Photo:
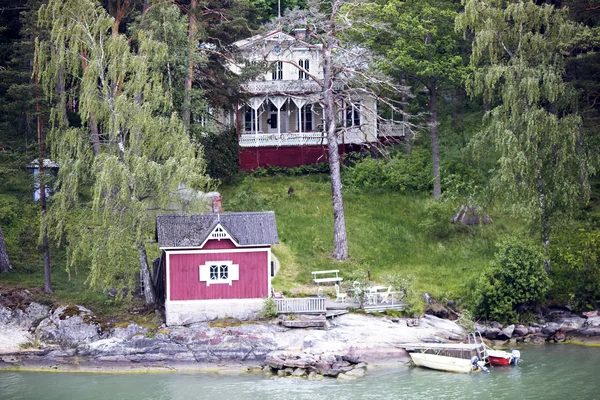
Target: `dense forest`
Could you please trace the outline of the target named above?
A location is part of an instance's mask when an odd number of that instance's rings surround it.
[[[600,0],[281,0],[1,0],[0,11],[0,280],[16,285],[42,286],[49,296],[58,285],[63,296],[80,285],[95,293],[116,292],[118,302],[142,279],[145,303],[155,304],[151,260],[159,255],[154,233],[155,215],[177,206],[183,213],[203,211],[204,203],[175,195],[182,186],[199,191],[223,190],[228,210],[251,211],[275,208],[284,226],[277,256],[291,265],[279,278],[281,287],[292,288],[298,276],[288,270],[309,271],[311,266],[338,263],[347,278],[373,273],[374,279],[388,279],[400,289],[422,293],[435,284],[437,297],[455,297],[476,315],[499,320],[517,320],[543,301],[583,310],[600,307],[600,181],[597,175],[600,149]],[[275,168],[239,173],[236,133],[210,121],[214,111],[247,98],[240,85],[270,65],[246,65],[241,74],[234,74],[227,66],[239,58],[233,43],[275,26],[287,32],[306,27],[312,40],[323,45],[325,75],[334,82],[322,82],[326,132],[332,144],[341,128],[336,126],[337,102],[329,88],[340,82],[369,89],[380,101],[381,119],[396,114],[411,128],[401,143],[370,147],[341,157],[335,145],[329,148],[329,164],[288,169]],[[371,197],[388,204],[381,207],[389,213],[415,208],[420,222],[401,220],[435,249],[454,244],[486,264],[465,273],[461,287],[429,282],[436,273],[379,266],[374,250],[364,250],[355,225],[376,227],[385,216],[375,214],[359,223],[352,215],[346,228],[344,202],[351,215],[355,204]],[[296,239],[286,225],[307,223],[290,215],[290,200],[327,181],[330,235]],[[458,229],[448,220],[462,204],[494,216],[499,227]],[[281,199],[271,190],[281,185],[297,189]],[[307,251],[327,255],[313,260],[288,255]],[[360,68],[343,60],[360,53]],[[59,169],[43,162],[31,164],[34,159],[57,161]],[[461,279],[456,265],[443,265],[452,271]]]

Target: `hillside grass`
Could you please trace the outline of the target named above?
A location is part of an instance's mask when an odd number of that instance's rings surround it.
[[[252,178],[251,188],[245,185],[231,185],[222,187],[221,192],[224,196],[224,210],[236,208],[238,197],[255,197],[257,207],[251,208],[246,201],[246,211],[274,209],[280,243],[272,249],[281,264],[280,272],[273,281],[275,288],[289,295],[316,294],[316,287],[313,283],[311,271],[339,269],[347,287],[358,271],[370,271],[371,280],[383,283],[390,274],[400,274],[414,278],[416,291],[429,293],[436,298],[461,299],[469,296],[474,281],[493,257],[497,240],[515,229],[515,222],[492,214],[494,224],[468,229],[454,226],[447,238],[436,238],[420,225],[429,199],[426,195],[408,194],[379,190],[374,191],[344,190],[344,200],[350,259],[341,263],[330,257],[333,247],[333,215],[328,175],[318,174],[298,177],[282,176]],[[295,188],[291,195],[287,195],[289,187]],[[446,221],[450,224],[450,213]]]

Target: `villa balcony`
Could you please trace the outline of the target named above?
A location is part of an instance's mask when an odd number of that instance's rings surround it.
[[[289,133],[266,133],[262,132],[254,133],[245,133],[240,136],[239,143],[240,147],[291,147],[327,145],[328,141],[325,132],[318,132]],[[358,129],[349,129],[342,135],[337,138],[338,144],[360,144],[365,142],[365,135]]]

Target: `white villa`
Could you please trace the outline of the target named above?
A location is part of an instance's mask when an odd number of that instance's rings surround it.
[[[231,115],[225,118],[235,123],[240,145],[240,166],[245,170],[268,166],[292,167],[327,161],[327,139],[323,129],[323,111],[320,103],[321,89],[316,80],[324,78],[321,62],[321,45],[306,41],[304,29],[298,29],[293,35],[277,30],[239,41],[234,44],[247,62],[267,62],[273,67],[255,80],[246,82],[242,87],[250,96],[246,104],[237,104]],[[388,125],[382,127],[377,121],[377,105],[375,99],[356,94],[349,96],[352,100],[340,105],[339,123],[344,129],[338,140],[341,152],[390,136],[403,137],[403,132]],[[239,67],[231,65],[233,72],[239,72]]]

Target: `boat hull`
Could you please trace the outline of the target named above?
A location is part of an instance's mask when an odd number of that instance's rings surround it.
[[[464,373],[469,373],[473,372],[473,367],[471,361],[472,360],[425,353],[410,353],[412,359],[415,365],[432,369],[451,372]]]
[[[488,350],[488,358],[490,365],[499,366],[503,366],[516,365],[520,356],[520,352],[516,351],[510,353],[506,351],[498,350]]]

